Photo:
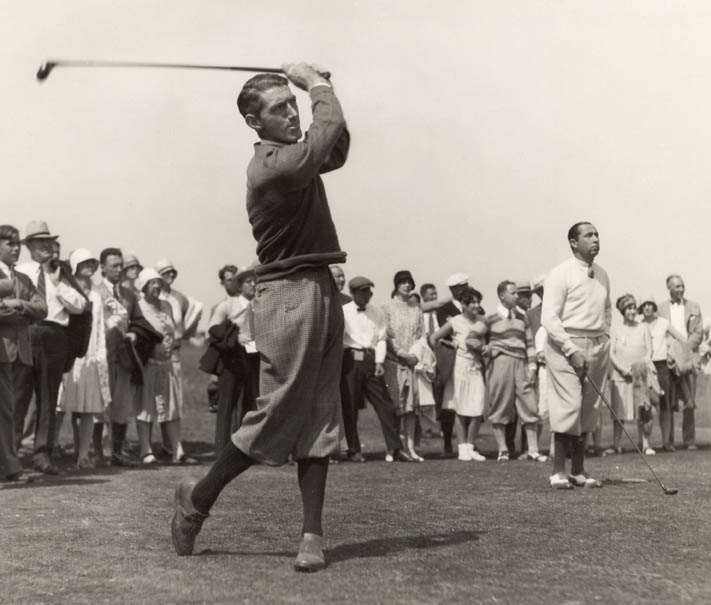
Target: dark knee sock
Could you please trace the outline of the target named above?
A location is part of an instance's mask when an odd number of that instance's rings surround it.
[[[220,452],[215,462],[209,471],[195,486],[192,492],[192,502],[196,509],[203,514],[208,514],[211,508],[224,487],[231,481],[256,462],[238,449],[230,439]]]
[[[322,524],[322,513],[324,501],[327,475],[329,466],[327,458],[310,458],[298,461],[298,479],[302,497],[304,518],[302,532],[323,535]]]
[[[586,436],[585,433],[579,436],[571,436],[572,455],[571,466],[571,475],[578,475],[584,472],[584,460]]]
[[[114,454],[121,454],[123,447],[127,430],[127,424],[113,423],[111,424],[112,442],[112,450]]]
[[[102,443],[104,423],[95,423],[93,429],[93,433],[92,440],[94,448],[94,452],[95,456],[99,457],[103,456],[103,450]]]
[[[565,473],[566,453],[569,447],[570,441],[570,436],[566,434],[554,432],[554,458],[553,473]]]
[[[445,452],[452,452],[452,436],[454,424],[454,414],[448,412],[442,411],[441,414],[440,426],[443,434],[443,446]]]

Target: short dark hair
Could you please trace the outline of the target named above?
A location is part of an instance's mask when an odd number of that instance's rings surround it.
[[[577,241],[581,227],[585,225],[589,225],[593,224],[589,221],[580,221],[571,226],[568,232],[567,241],[573,240]]]
[[[510,280],[505,280],[501,282],[500,282],[497,287],[497,296],[501,297],[501,296],[507,289],[509,285],[513,285],[514,287],[516,286],[515,282],[514,282]]]
[[[19,240],[19,230],[11,225],[3,224],[5,225],[0,225],[0,239],[11,240]]]
[[[420,289],[420,293],[423,297],[425,292],[431,289],[435,289],[436,291],[436,287],[434,284],[430,283],[425,283],[421,285]]]
[[[288,86],[288,81],[285,77],[278,74],[270,73],[258,74],[246,81],[237,97],[237,104],[240,114],[244,117],[249,114],[258,115],[263,106],[263,101],[261,93],[275,87]]]
[[[419,303],[421,302],[421,298],[420,295],[415,292],[413,292],[409,294],[409,298],[413,298]]]
[[[467,305],[471,304],[475,300],[479,302],[483,299],[482,295],[477,289],[467,286],[463,288],[462,293],[460,297],[460,303],[463,305]]]
[[[109,256],[118,256],[123,258],[122,251],[118,248],[112,247],[114,248],[106,248],[101,251],[99,259],[101,265],[105,264],[106,261]]]
[[[238,273],[238,267],[232,264],[225,264],[218,272],[218,276],[221,283],[223,282],[226,273]]]
[[[681,280],[683,283],[683,278],[678,274],[670,274],[666,279],[666,286],[669,287],[669,284],[671,280],[676,278],[677,279]]]

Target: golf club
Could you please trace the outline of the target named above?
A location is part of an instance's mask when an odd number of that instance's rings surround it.
[[[592,379],[586,371],[585,373],[585,377],[592,385],[605,405],[610,411],[616,422],[618,422],[624,432],[627,436],[654,477],[659,484],[662,490],[665,495],[674,495],[678,493],[678,488],[669,488],[664,485],[646,459],[644,454],[624,426],[610,404],[608,402],[597,385]]]
[[[283,73],[283,69],[275,68],[240,66],[209,65],[199,64],[187,64],[148,62],[116,61],[75,60],[46,60],[39,68],[36,75],[38,81],[42,82],[47,79],[52,71],[57,67],[109,67],[132,68],[136,67],[145,68],[190,69],[213,70],[240,71],[266,73]],[[326,79],[330,78],[330,73],[326,72],[321,73]]]

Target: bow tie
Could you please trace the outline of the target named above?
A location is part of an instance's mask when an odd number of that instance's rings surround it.
[[[366,310],[366,307],[357,307],[357,311],[358,313],[367,311]]]

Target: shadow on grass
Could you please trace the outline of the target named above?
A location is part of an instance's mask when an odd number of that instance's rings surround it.
[[[342,544],[326,550],[327,562],[332,564],[353,559],[380,557],[396,554],[410,550],[416,550],[438,548],[455,545],[477,540],[484,532],[480,530],[463,530],[453,532],[425,535],[381,538],[349,544]],[[200,556],[217,556],[221,555],[240,556],[260,556],[293,557],[297,555],[296,551],[232,551],[207,549],[196,554]]]
[[[51,479],[44,479],[13,483],[3,483],[0,490],[23,489],[27,489],[53,487],[61,487],[70,485],[83,486],[108,483],[109,479],[88,478],[84,479],[77,477],[68,478],[60,476],[56,476]]]

